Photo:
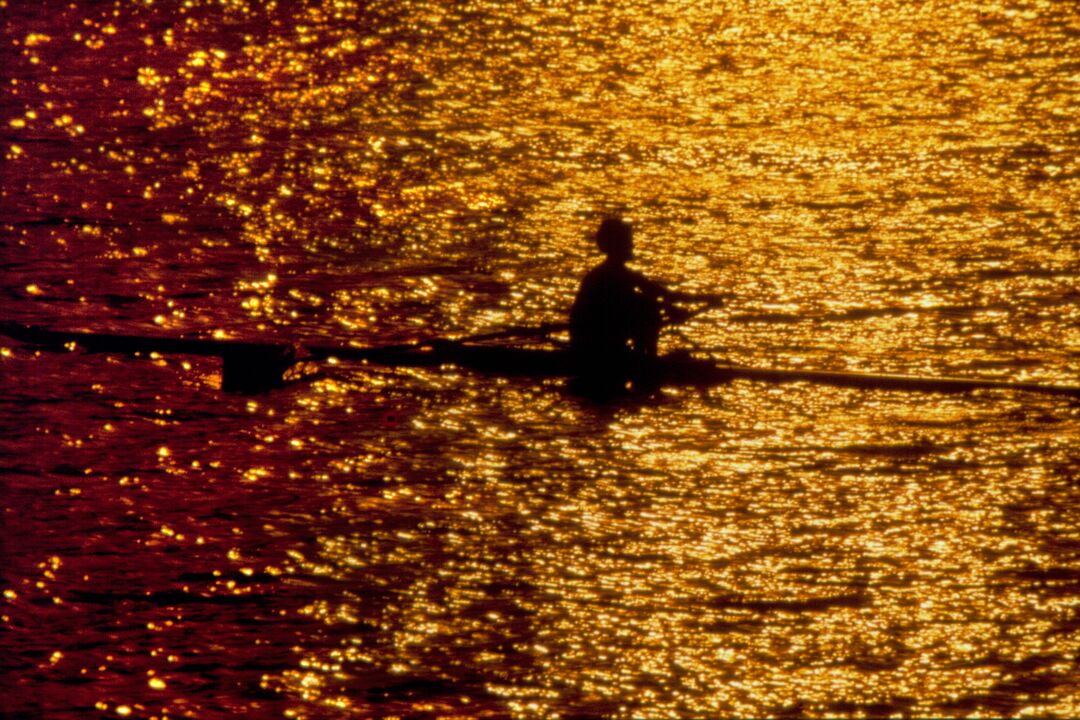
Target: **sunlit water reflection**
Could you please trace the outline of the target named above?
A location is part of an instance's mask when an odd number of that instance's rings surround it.
[[[1079,409],[1063,399],[1002,393],[944,396],[744,383],[598,407],[552,381],[494,378],[448,368],[410,371],[344,364],[258,397],[222,394],[217,360],[42,352],[4,340],[0,381],[3,480],[1,693],[9,713],[156,717],[595,716],[1080,715]],[[296,341],[381,343],[563,319],[580,275],[595,259],[586,236],[603,214],[626,213],[639,227],[638,267],[687,290],[736,292],[737,300],[665,337],[667,347],[697,347],[746,364],[979,376],[1075,383],[1080,375],[1078,189],[1080,13],[1063,2],[691,3],[243,3],[79,3],[57,10],[9,0],[1,6],[4,128],[0,250],[5,318],[64,328]]]

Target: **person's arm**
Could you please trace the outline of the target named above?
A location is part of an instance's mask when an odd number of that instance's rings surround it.
[[[730,297],[730,294],[700,293],[689,293],[670,289],[661,283],[650,279],[639,273],[635,273],[635,282],[637,287],[645,296],[655,299],[663,305],[668,305],[679,302],[696,303],[704,303],[716,306],[723,304]]]
[[[639,273],[634,272],[635,287],[645,296],[663,303],[670,302],[675,299],[673,296],[673,292],[661,283],[650,279]]]
[[[672,299],[679,302],[700,303],[707,304],[711,306],[718,306],[722,305],[734,295],[727,293],[690,293],[675,291],[668,294]]]

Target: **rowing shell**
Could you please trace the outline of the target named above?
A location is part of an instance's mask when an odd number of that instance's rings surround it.
[[[658,358],[646,371],[657,384],[709,387],[740,379],[778,384],[800,382],[842,387],[930,392],[965,392],[980,389],[1023,391],[1080,397],[1080,386],[961,377],[934,377],[857,372],[759,368],[723,363],[708,359],[692,357],[684,353],[675,353]],[[573,377],[576,368],[572,354],[566,350],[554,350],[458,345],[448,345],[443,348],[408,350],[356,349],[344,348],[326,355],[396,366],[419,366],[452,365],[495,374],[543,377]]]
[[[293,346],[281,343],[267,343],[206,339],[189,339],[86,332],[57,331],[18,323],[2,322],[0,332],[21,341],[41,346],[64,347],[75,345],[94,352],[143,353],[154,352],[223,357],[223,389],[227,391],[260,392],[284,385],[283,374],[298,361],[334,358],[389,366],[422,367],[450,365],[492,374],[539,377],[573,377],[577,370],[572,354],[565,349],[536,349],[470,344],[455,340],[368,348],[322,345]],[[1068,396],[1080,399],[1080,386],[961,377],[933,377],[889,374],[791,369],[770,369],[728,364],[677,352],[657,359],[647,369],[651,384],[709,387],[739,379],[772,383],[806,382],[832,386],[929,392],[963,392],[981,389],[1019,391]]]

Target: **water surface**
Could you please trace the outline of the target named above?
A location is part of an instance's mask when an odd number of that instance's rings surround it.
[[[406,370],[342,363],[280,390],[253,396],[222,393],[216,359],[40,351],[6,339],[0,345],[0,464],[3,480],[1,693],[7,713],[63,717],[671,716],[1080,715],[1080,456],[1080,411],[1067,399],[1001,392],[946,396],[737,382],[705,393],[680,389],[602,407],[550,381],[495,378],[449,368]],[[1080,120],[1080,13],[1068,2],[506,2],[75,3],[51,9],[12,0],[2,4],[3,148],[0,254],[4,318],[59,328],[242,339],[377,344],[563,319],[581,274],[598,259],[587,238],[602,216],[622,213],[638,228],[638,268],[685,290],[736,293],[736,300],[665,336],[664,343],[752,365],[960,375],[1075,383],[1080,375]]]

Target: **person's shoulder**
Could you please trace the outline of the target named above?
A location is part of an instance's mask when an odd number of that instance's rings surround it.
[[[595,282],[603,277],[607,274],[607,270],[603,264],[599,264],[587,271],[583,278],[583,282]]]
[[[591,285],[597,284],[623,286],[628,285],[635,285],[646,281],[644,275],[623,265],[608,262],[604,262],[590,269],[583,279],[583,283]]]

